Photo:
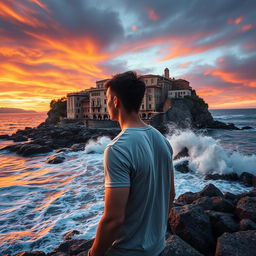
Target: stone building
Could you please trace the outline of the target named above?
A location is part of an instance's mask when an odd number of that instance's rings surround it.
[[[88,91],[82,91],[80,92],[67,94],[67,118],[70,119],[80,119],[84,117],[84,113],[82,104],[85,99],[89,97]]]
[[[163,76],[150,74],[141,76],[146,85],[146,89],[144,97],[141,105],[140,112],[140,117],[143,119],[150,119],[154,115],[161,113],[170,107],[171,98],[179,97],[183,97],[186,95],[191,95],[191,88],[188,81],[182,79],[178,79],[170,78],[169,72],[169,68],[165,68]],[[108,79],[96,81],[96,87],[88,89],[84,91],[77,93],[69,93],[67,96],[67,118],[70,119],[103,120],[109,120],[109,115],[107,111],[107,105],[105,83],[110,80]]]

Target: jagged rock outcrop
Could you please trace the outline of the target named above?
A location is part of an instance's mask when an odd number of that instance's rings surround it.
[[[226,124],[222,122],[216,121],[213,118],[211,114],[208,110],[208,104],[204,102],[205,101],[196,95],[191,96],[186,96],[185,98],[175,99],[171,99],[171,107],[167,112],[156,115],[152,118],[151,125],[158,127],[164,124],[172,124],[176,127],[185,128],[209,128],[232,129],[239,129],[233,124]]]

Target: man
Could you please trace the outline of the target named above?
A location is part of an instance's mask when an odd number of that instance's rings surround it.
[[[105,189],[105,198],[104,213],[99,223],[94,243],[88,253],[91,256],[155,256],[160,255],[165,246],[165,237],[169,207],[174,198],[174,187],[172,163],[172,150],[170,145],[163,135],[151,126],[146,124],[140,119],[138,114],[145,91],[145,85],[142,79],[137,77],[136,73],[130,71],[125,73],[116,75],[106,84],[107,92],[107,105],[111,120],[117,120],[122,130],[117,137],[112,140],[105,150],[104,155]]]

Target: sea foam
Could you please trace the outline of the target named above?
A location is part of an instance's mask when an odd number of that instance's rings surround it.
[[[252,173],[252,174],[256,175],[256,155],[245,155],[237,151],[229,151],[222,146],[220,141],[208,136],[201,134],[197,134],[190,130],[177,130],[172,134],[168,134],[167,138],[172,146],[173,150],[173,156],[177,155],[184,147],[187,147],[190,157],[186,160],[189,160],[189,168],[195,172],[203,175],[216,173],[221,174],[225,174],[236,173],[240,176],[244,172]]]

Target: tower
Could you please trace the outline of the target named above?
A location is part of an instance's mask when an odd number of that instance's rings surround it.
[[[164,70],[164,77],[168,79],[169,79],[169,70],[170,69],[166,68]]]

